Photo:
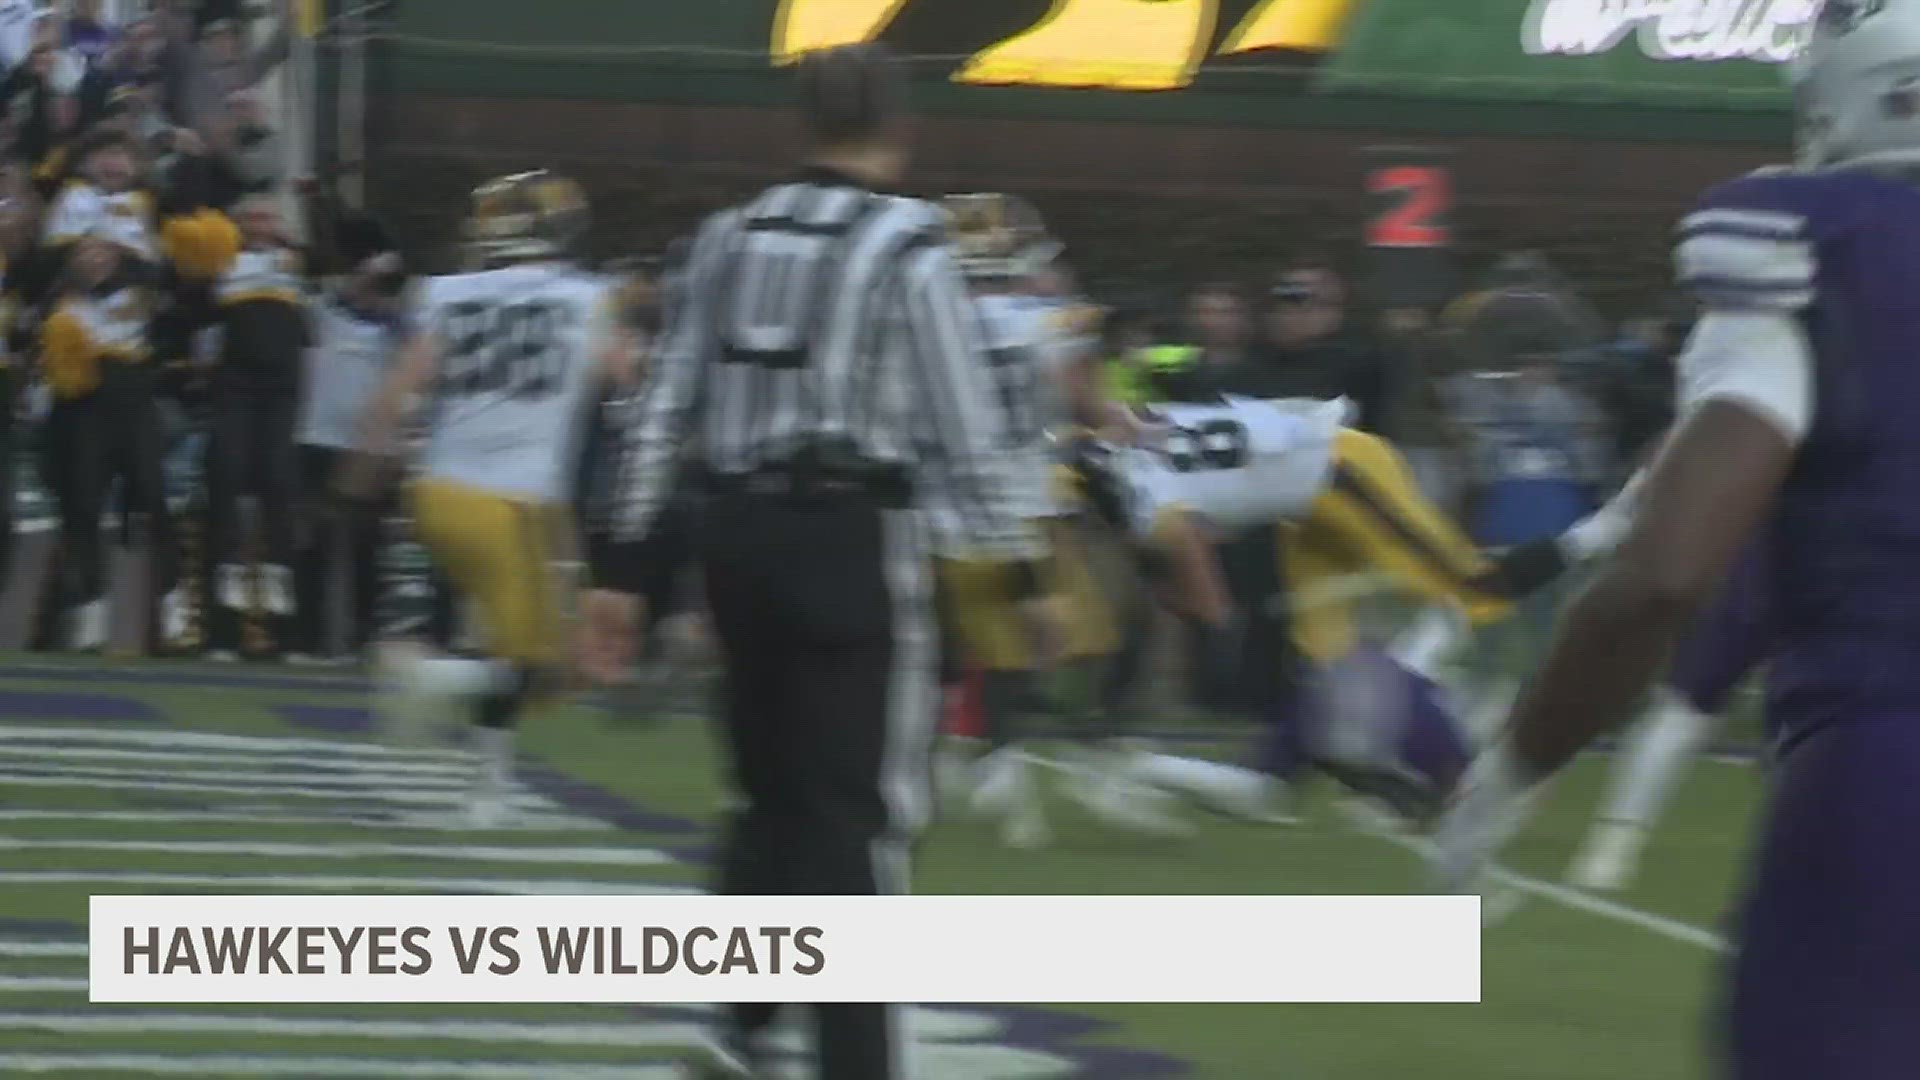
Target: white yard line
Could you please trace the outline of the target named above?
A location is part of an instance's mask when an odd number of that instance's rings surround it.
[[[1715,952],[1725,952],[1727,943],[1720,934],[1692,924],[1636,908],[1567,886],[1502,868],[1496,868],[1490,875],[1498,885],[1571,909],[1645,930],[1670,940]],[[1424,857],[1431,848],[1426,841],[1401,835],[1365,830],[1367,834]]]
[[[167,750],[129,749],[92,746],[73,746],[0,743],[0,763],[87,762],[142,764],[149,768],[202,767],[217,763],[239,766],[293,766],[324,771],[402,775],[469,775],[472,765],[465,762],[372,758],[361,756],[318,755],[311,751]]]
[[[707,1026],[694,1022],[627,1021],[600,1023],[454,1019],[394,1020],[147,1012],[131,1013],[0,1013],[0,1031],[35,1032],[86,1036],[211,1035],[256,1037],[521,1043],[567,1046],[650,1049],[670,1053],[701,1045]]]
[[[283,859],[366,859],[389,858],[501,863],[626,866],[662,866],[676,861],[664,851],[639,847],[507,846],[465,845],[419,845],[384,843],[336,842],[296,843],[246,840],[218,841],[127,841],[74,838],[28,839],[0,835],[0,854],[9,851],[86,851],[160,855],[231,856]]]
[[[87,995],[89,988],[88,980],[84,977],[0,975],[0,994],[74,994]]]
[[[220,757],[200,759],[201,768],[163,769],[92,764],[64,764],[27,759],[0,760],[0,776],[31,776],[110,781],[160,777],[179,782],[275,784],[294,782],[309,789],[334,789],[345,791],[401,786],[422,789],[464,789],[471,781],[471,774],[455,771],[416,775],[385,772],[379,765],[369,766],[366,771],[332,772],[315,769],[265,769],[228,766]]]
[[[155,1075],[285,1077],[384,1080],[670,1080],[683,1074],[672,1064],[596,1065],[561,1062],[504,1063],[403,1058],[316,1057],[235,1055],[25,1052],[0,1054],[0,1073],[113,1072]]]
[[[413,785],[348,789],[303,783],[256,784],[210,783],[132,777],[98,778],[34,775],[0,770],[0,787],[30,787],[75,788],[105,791],[227,795],[282,799],[321,799],[349,805],[380,804],[447,806],[458,801],[455,788],[416,789]],[[556,812],[561,808],[542,796],[521,793],[511,803],[517,809]]]
[[[85,959],[88,947],[84,941],[34,941],[11,939],[0,939],[0,958]]]
[[[466,752],[451,748],[395,748],[368,742],[199,732],[169,728],[133,728],[69,725],[21,725],[0,723],[0,744],[66,742],[179,749],[226,750],[327,754],[375,758],[463,762],[471,758]]]
[[[1496,868],[1491,875],[1497,883],[1509,889],[1603,918],[1644,929],[1668,939],[1716,952],[1726,951],[1726,942],[1722,936],[1704,928],[1636,908],[1563,885],[1502,868]],[[1355,828],[1355,832],[1390,843],[1424,858],[1431,848],[1426,840],[1372,828]],[[1041,756],[1034,757],[1040,765],[1068,772],[1065,763]],[[1486,901],[1491,904],[1499,903],[1497,896]]]
[[[0,871],[0,886],[29,887],[113,885],[203,887],[232,892],[248,889],[286,890],[317,893],[381,889],[415,892],[529,895],[675,895],[699,892],[694,888],[643,882],[621,882],[598,880],[474,878],[400,875],[204,874],[129,871]]]
[[[471,833],[473,829],[462,816],[451,811],[431,812],[397,810],[386,813],[294,814],[277,807],[262,807],[249,811],[171,811],[47,809],[0,809],[0,823],[87,823],[142,825],[179,825],[224,824],[275,827],[313,827],[376,830]],[[570,831],[615,832],[617,827],[599,819],[561,813],[518,814],[501,831]]]

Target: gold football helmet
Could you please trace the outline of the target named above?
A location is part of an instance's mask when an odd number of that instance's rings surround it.
[[[488,181],[473,190],[471,213],[464,232],[471,256],[482,264],[571,256],[588,228],[589,208],[585,193],[576,182],[549,171],[541,170],[505,176]]]
[[[972,278],[1019,277],[1038,269],[1058,255],[1062,246],[1049,235],[1037,210],[1023,198],[999,193],[950,194],[941,202],[947,216],[949,234],[963,273]]]

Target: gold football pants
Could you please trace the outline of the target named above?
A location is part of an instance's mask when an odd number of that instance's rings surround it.
[[[964,558],[937,559],[940,581],[948,602],[949,632],[955,636],[965,656],[986,671],[1028,671],[1035,667],[1032,645],[1011,593],[1013,567],[1002,561]],[[1069,520],[1053,519],[1044,526],[1052,550],[1051,579],[1041,583],[1044,592],[1063,598],[1067,615],[1062,661],[1073,661],[1112,653],[1117,644],[1111,611],[1100,592],[1087,552]]]
[[[565,649],[564,588],[555,562],[572,547],[570,515],[561,504],[515,499],[442,479],[421,479],[412,486],[413,515],[421,540],[458,590],[475,603],[490,655],[547,672],[561,665]]]
[[[1458,603],[1476,625],[1505,617],[1511,604],[1473,588],[1472,582],[1489,564],[1463,531],[1421,495],[1402,456],[1387,442],[1374,436],[1344,428],[1336,438],[1333,467],[1326,486],[1301,523],[1282,529],[1279,556],[1295,609],[1293,620],[1295,642],[1309,659],[1326,662],[1347,653],[1356,642],[1351,600],[1340,591],[1360,575],[1382,575],[1396,588],[1430,602]]]

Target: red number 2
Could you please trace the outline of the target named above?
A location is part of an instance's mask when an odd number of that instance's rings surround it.
[[[1401,166],[1382,169],[1368,177],[1368,193],[1378,196],[1398,194],[1402,196],[1398,202],[1375,217],[1368,228],[1369,246],[1387,248],[1431,248],[1448,246],[1449,234],[1444,218],[1450,208],[1451,182],[1446,170],[1429,166]]]

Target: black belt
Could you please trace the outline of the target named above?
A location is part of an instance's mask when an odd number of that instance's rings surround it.
[[[912,505],[913,487],[907,471],[899,466],[876,465],[866,468],[843,470],[821,470],[774,466],[738,474],[712,474],[706,477],[706,490],[713,495],[758,498],[800,505],[862,505],[880,509],[905,509]]]

